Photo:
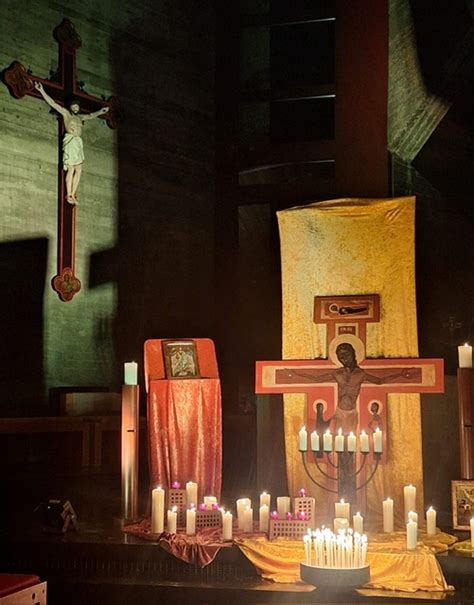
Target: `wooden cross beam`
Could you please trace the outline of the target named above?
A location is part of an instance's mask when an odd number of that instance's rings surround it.
[[[88,95],[77,81],[76,62],[76,53],[83,43],[71,21],[64,19],[55,29],[53,34],[58,44],[59,55],[57,72],[51,75],[50,79],[43,79],[32,74],[20,63],[15,61],[2,74],[3,80],[13,97],[20,99],[26,95],[41,98],[41,94],[35,86],[35,82],[40,82],[48,96],[56,103],[64,108],[73,97],[79,102],[81,110],[86,116],[107,106],[108,112],[99,117],[105,120],[110,128],[116,128],[121,118],[121,110],[117,97],[111,97],[107,100]],[[81,288],[81,283],[75,272],[76,218],[77,206],[66,202],[66,190],[65,173],[63,169],[62,144],[65,129],[63,120],[58,120],[58,215],[57,230],[58,234],[57,259],[57,273],[52,279],[52,287],[63,301],[68,303]]]

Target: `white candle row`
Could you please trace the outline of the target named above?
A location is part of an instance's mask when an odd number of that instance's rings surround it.
[[[342,433],[342,429],[340,429],[334,438],[329,429],[322,435],[322,449],[321,446],[321,440],[319,434],[314,430],[310,435],[310,449],[314,452],[321,452],[319,451],[341,453],[345,451],[350,452],[356,452],[357,446],[357,437],[352,431],[346,437]],[[378,427],[372,435],[373,445],[373,453],[382,454],[383,433]],[[308,451],[308,434],[305,426],[303,426],[298,433],[298,437],[299,451],[304,452]],[[363,429],[359,436],[359,449],[361,453],[370,453],[370,446],[369,436]]]
[[[305,560],[307,565],[313,565],[317,567],[342,568],[357,568],[366,566],[367,544],[367,537],[351,530],[339,530],[337,534],[333,533],[329,528],[323,528],[312,532],[308,529],[308,534],[304,536],[305,554]]]

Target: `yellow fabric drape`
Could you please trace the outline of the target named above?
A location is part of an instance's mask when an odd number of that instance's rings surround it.
[[[409,592],[423,591],[440,592],[454,590],[447,584],[432,548],[419,541],[416,551],[406,551],[406,534],[391,534],[388,542],[386,536],[369,537],[369,546],[366,560],[370,566],[371,581],[365,586],[368,588]],[[305,558],[303,541],[279,538],[270,542],[264,537],[237,540],[236,543],[248,559],[252,562],[263,577],[276,582],[289,583],[297,582],[300,577],[300,563]],[[442,533],[437,539],[441,546],[452,537]]]
[[[415,198],[407,197],[383,200],[345,199],[317,203],[278,212],[281,248],[283,325],[283,359],[308,359],[326,356],[326,332],[324,326],[315,326],[312,316],[314,296],[379,293],[381,306],[381,322],[367,325],[367,357],[418,357],[414,264],[414,220]],[[403,511],[403,486],[412,482],[417,488],[417,510],[423,511],[423,486],[420,405],[418,395],[390,395],[388,409],[388,464],[378,470],[367,491],[367,508],[371,522],[381,521],[382,500],[389,496],[395,500],[395,520],[401,523]],[[285,395],[284,400],[284,418],[287,473],[290,494],[295,494],[302,485],[316,498],[318,512],[323,517],[332,513],[322,504],[327,502],[327,495],[310,483],[305,474],[298,449],[297,433],[306,418],[305,397],[301,395]]]

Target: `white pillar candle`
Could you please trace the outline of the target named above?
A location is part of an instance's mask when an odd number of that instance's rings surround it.
[[[261,495],[260,493],[260,506],[267,505],[270,509],[271,503],[271,495],[264,491]]]
[[[349,529],[349,522],[348,518],[344,517],[335,517],[333,521],[334,532],[338,532],[340,530],[345,530]]]
[[[426,513],[427,535],[434,535],[437,533],[436,526],[436,512],[433,508],[431,505],[430,507],[426,512]]]
[[[300,430],[298,435],[299,447],[299,451],[304,452],[308,451],[307,450],[307,432],[305,426],[303,426]]]
[[[198,505],[198,485],[194,482],[190,481],[186,483],[186,504],[189,508],[191,504]]]
[[[458,347],[458,351],[459,365],[460,368],[473,368],[472,353],[472,347],[467,342],[463,345]]]
[[[206,510],[212,510],[214,504],[217,504],[217,498],[213,496],[204,496],[203,501],[205,505]]]
[[[347,438],[347,451],[350,452],[355,452],[356,450],[356,438],[353,432],[350,432]]]
[[[359,436],[360,448],[361,453],[369,453],[370,450],[369,445],[369,438],[365,431],[363,430],[362,430]]]
[[[277,497],[277,510],[279,519],[285,519],[286,517],[286,513],[290,512],[291,510],[291,501],[290,497],[286,496],[279,496],[281,497]]]
[[[243,512],[243,531],[247,533],[251,533],[253,530],[253,510],[249,507],[247,507]]]
[[[152,490],[152,516],[151,531],[154,533],[162,533],[164,530],[164,510],[165,492],[160,486]]]
[[[338,433],[335,438],[335,451],[340,453],[344,452],[344,437],[342,434],[342,430],[343,429],[339,428]]]
[[[191,508],[186,510],[186,534],[189,535],[195,535],[196,531],[196,512],[195,508]]]
[[[335,517],[341,518],[345,518],[349,520],[350,516],[350,503],[348,503],[344,502],[344,499],[341,499],[340,502],[336,502],[335,505]]]
[[[243,531],[244,517],[244,510],[251,507],[251,500],[248,498],[241,498],[236,501],[237,517],[238,528]]]
[[[169,532],[172,533],[176,533],[177,527],[177,514],[176,507],[172,507],[174,508],[172,510],[168,510],[167,517],[167,527]]]
[[[378,426],[373,434],[373,449],[374,453],[382,454],[382,432]]]
[[[474,518],[473,516],[470,520],[470,524],[471,542],[471,548],[473,548],[474,550]]]
[[[407,550],[415,550],[417,545],[417,534],[418,526],[415,521],[409,521],[406,526],[407,530]]]
[[[223,514],[222,520],[223,518],[223,540],[227,541],[232,540],[232,514],[228,511]]]
[[[409,511],[408,514],[408,521],[413,521],[417,523],[418,523],[418,514],[414,511]]]
[[[333,448],[333,438],[331,433],[329,429],[327,429],[323,436],[323,448],[324,452],[331,452]]]
[[[354,532],[356,532],[360,534],[363,534],[363,518],[359,511],[353,516],[353,528]]]
[[[259,531],[264,532],[268,532],[269,526],[269,506],[265,504],[263,504],[259,509]]]
[[[409,521],[408,520],[408,511],[416,511],[416,487],[410,484],[410,485],[404,487],[404,514],[405,522]]]
[[[137,372],[138,364],[135,362],[126,362],[124,365],[124,385],[137,385]]]
[[[314,452],[319,452],[320,448],[320,441],[319,436],[316,431],[313,431],[310,436],[311,440],[311,450]]]
[[[383,501],[383,530],[386,534],[394,531],[394,516],[393,501],[391,498],[387,498],[387,499]]]

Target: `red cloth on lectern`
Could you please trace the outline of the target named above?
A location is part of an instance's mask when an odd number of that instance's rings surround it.
[[[204,495],[215,495],[219,500],[221,490],[222,444],[221,393],[213,342],[208,339],[195,339],[201,375],[208,377],[196,379],[165,379],[162,364],[161,340],[150,340],[145,343],[145,369],[148,388],[148,426],[150,475],[151,485],[171,486],[172,482],[179,481],[183,489],[187,481],[198,482],[198,491],[201,502]]]

